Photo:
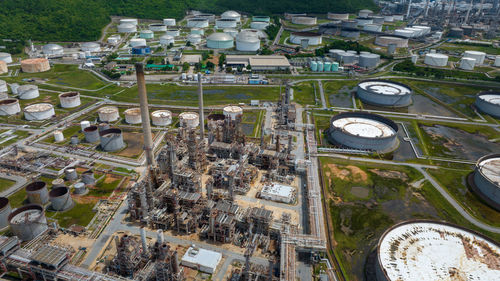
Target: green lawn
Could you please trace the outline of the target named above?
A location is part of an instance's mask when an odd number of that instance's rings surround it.
[[[52,218],[57,220],[60,227],[67,228],[74,224],[79,225],[85,227],[91,221],[95,214],[92,210],[95,204],[91,203],[87,204],[82,204],[76,203],[74,207],[67,211],[63,212],[47,211],[46,214],[48,218]]]
[[[20,190],[8,197],[9,200],[12,208],[17,208],[23,205],[23,204],[27,199],[25,188],[20,189]]]
[[[113,181],[106,183],[105,184],[105,179],[102,179],[96,183],[95,188],[89,190],[89,192],[86,196],[105,198],[109,197],[113,191],[117,188],[121,180],[120,179],[116,179]]]
[[[279,43],[280,44],[284,44],[286,39],[287,40],[290,36],[291,32],[287,30],[283,30],[283,31],[280,38]]]
[[[9,180],[10,179],[0,178],[0,192],[2,192],[6,190],[15,184],[15,181]]]
[[[349,92],[355,89],[355,88],[359,82],[360,81],[352,80],[330,80],[326,82],[323,82],[323,85],[325,97],[327,99],[327,103],[329,107],[334,106],[338,106],[340,105],[332,104],[332,102],[337,94],[344,94]]]
[[[319,96],[319,92],[317,82],[313,81],[308,81],[310,82],[303,82],[293,86],[293,91],[294,89],[293,95],[294,101],[300,104],[305,105],[314,105],[316,104],[315,95],[315,90],[317,95]]]
[[[468,50],[471,50],[484,52],[491,55],[500,55],[500,48],[496,48],[492,46],[478,46],[466,44],[452,43],[446,43],[437,48],[439,49],[452,52],[457,52],[462,53]]]

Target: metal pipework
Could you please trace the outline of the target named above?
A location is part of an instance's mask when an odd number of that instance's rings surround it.
[[[156,162],[153,154],[153,145],[151,129],[147,96],[146,84],[144,74],[144,68],[142,63],[136,63],[135,65],[137,81],[140,104],[140,108],[142,121],[143,134],[144,142],[144,148],[148,167],[149,166],[155,166]]]
[[[202,77],[201,73],[198,73],[198,87],[199,107],[199,119],[200,133],[200,137],[202,141],[204,138],[204,113],[203,96],[202,79],[201,81]]]

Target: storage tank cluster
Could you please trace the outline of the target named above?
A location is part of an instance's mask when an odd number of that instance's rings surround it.
[[[114,122],[118,120],[119,118],[119,111],[117,107],[111,106],[107,106],[100,108],[98,111],[99,120],[102,122]]]
[[[498,280],[499,275],[498,264],[498,258],[500,254],[500,245],[492,239],[468,229],[445,222],[426,220],[415,220],[402,222],[391,227],[384,232],[380,238],[376,250],[375,275],[377,281],[422,280]]]
[[[475,63],[478,65],[480,65],[484,64],[484,61],[486,57],[486,53],[478,51],[474,51],[468,50],[470,51],[465,51],[463,55],[464,58],[470,58],[475,59]]]
[[[328,19],[333,20],[348,20],[349,18],[349,14],[347,13],[334,13],[328,12],[327,17]]]
[[[187,20],[187,27],[191,28],[194,27],[203,28],[207,28],[209,25],[209,21],[208,19],[200,18],[191,18]]]
[[[38,86],[30,84],[25,84],[27,85],[22,85],[17,88],[17,97],[20,99],[24,100],[33,99],[39,97],[39,91]]]
[[[81,50],[85,52],[99,52],[101,49],[100,44],[95,42],[86,42],[81,44]]]
[[[68,92],[64,93],[61,93],[59,96],[60,104],[62,108],[73,108],[77,107],[81,105],[80,94],[79,92]]]
[[[245,31],[241,31],[236,37],[236,49],[240,51],[245,51],[254,52],[260,49],[260,39],[259,39],[257,34],[253,32]]]
[[[25,119],[29,121],[39,121],[49,119],[55,116],[54,106],[52,104],[46,103],[37,103],[39,104],[34,104],[26,106],[23,111]]]
[[[482,92],[477,95],[475,101],[475,107],[481,111],[490,115],[497,118],[500,118],[500,92],[486,91],[488,92]]]
[[[233,48],[234,46],[234,38],[231,36],[225,33],[216,32],[207,37],[207,46],[208,48],[217,49],[226,49]]]
[[[385,80],[366,80],[359,83],[357,87],[357,97],[364,102],[370,104],[379,106],[400,107],[404,107],[410,105],[412,102],[412,95],[413,93],[410,87],[401,83],[394,82]]]
[[[19,102],[19,100],[12,98],[8,98],[6,99],[0,100],[0,116],[5,116],[14,115],[20,112],[21,110]]]
[[[110,152],[114,152],[120,150],[125,147],[125,143],[124,143],[122,130],[117,128],[111,128],[102,131],[99,133],[100,137],[100,146],[103,151]]]
[[[312,32],[292,32],[290,36],[290,43],[299,45],[302,44],[302,40],[307,40],[309,46],[310,45],[320,45],[322,42],[322,36],[320,33]]]
[[[296,16],[291,18],[291,20],[293,24],[306,25],[316,25],[317,23],[317,19],[316,17],[308,16]]]
[[[391,44],[395,44],[397,48],[407,48],[408,46],[408,38],[403,36],[391,35],[380,35],[382,36],[377,36],[374,42],[374,44],[380,46],[387,47]]]
[[[149,30],[150,30],[154,32],[165,32],[167,29],[167,25],[158,23],[152,23],[154,24],[149,24]]]
[[[338,62],[334,62],[326,58],[320,59],[322,58],[317,58],[315,59],[311,59],[309,62],[309,66],[311,70],[311,71],[318,72],[335,72],[339,70],[339,64]]]
[[[334,144],[353,149],[367,150],[382,153],[390,152],[396,149],[399,145],[399,141],[397,135],[399,129],[396,123],[388,119],[378,115],[362,112],[345,112],[332,117],[328,131],[328,139]]]
[[[50,70],[50,64],[48,59],[44,58],[35,58],[31,59],[26,59],[21,61],[21,68],[23,72],[28,73],[35,73],[44,72]]]
[[[496,210],[500,211],[500,154],[490,154],[482,157],[477,161],[473,175],[471,185],[473,191],[489,205]]]
[[[141,113],[140,108],[131,108],[126,110],[125,109],[124,114],[126,123],[131,124],[138,124],[142,123]]]
[[[172,113],[168,110],[159,110],[152,112],[151,115],[152,124],[155,126],[167,126],[171,124],[172,122]]]
[[[11,54],[3,52],[0,52],[0,61],[2,61],[8,64],[13,62]]]
[[[63,55],[64,51],[63,47],[57,44],[50,43],[52,44],[47,44],[43,46],[42,47],[42,53],[46,55],[53,56],[59,55]]]
[[[424,63],[431,66],[435,66],[442,67],[447,66],[448,60],[448,56],[443,54],[435,53],[428,53],[426,55],[425,54]]]
[[[196,128],[199,124],[199,116],[197,113],[193,112],[184,112],[179,115],[179,117],[180,127],[187,128]]]

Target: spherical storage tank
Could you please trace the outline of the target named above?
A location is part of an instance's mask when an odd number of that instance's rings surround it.
[[[8,198],[2,197],[0,197],[0,229],[3,229],[8,226],[8,217],[11,212],[11,206]]]
[[[42,47],[42,53],[46,55],[62,55],[64,52],[63,47],[57,44],[47,44]]]
[[[25,188],[26,194],[27,192],[28,201],[33,204],[38,204],[42,205],[46,204],[49,200],[47,185],[45,182],[41,181],[34,181],[26,186]]]
[[[241,107],[237,106],[227,106],[223,108],[223,113],[226,118],[230,118],[232,120],[236,120],[238,117],[243,115],[243,111]]]
[[[11,63],[13,62],[11,54],[3,52],[0,52],[0,61],[4,61],[6,63]]]
[[[8,68],[7,63],[1,60],[0,61],[0,74],[3,74],[8,72]]]
[[[149,46],[137,46],[132,48],[132,54],[137,55],[142,55],[151,54],[151,50]]]
[[[357,89],[357,95],[363,102],[379,106],[402,107],[410,105],[412,101],[412,91],[410,87],[406,85],[399,83],[390,81],[382,80],[367,80],[359,83]]]
[[[99,52],[101,48],[99,43],[93,42],[88,42],[81,44],[81,50],[85,52]]]
[[[308,40],[310,46],[311,45],[318,45],[322,43],[322,36],[320,33],[310,32],[292,32],[290,38],[290,42],[294,44],[301,44],[302,40]]]
[[[138,20],[136,19],[120,19],[119,23],[122,24],[130,24],[136,26],[138,25]]]
[[[80,98],[80,94],[77,92],[67,92],[59,95],[60,104],[62,108],[72,108],[80,106],[81,104]]]
[[[473,175],[473,181],[471,182],[471,186],[474,192],[482,198],[485,202],[496,210],[500,211],[500,154],[491,154],[482,157],[477,161]]]
[[[25,84],[27,85],[22,85],[18,87],[17,91],[18,95],[18,98],[24,100],[29,99],[33,99],[39,97],[39,91],[38,86],[29,84]]]
[[[486,53],[478,51],[465,51],[463,56],[466,58],[472,58],[476,60],[476,64],[478,65],[482,65],[484,62],[486,55]]]
[[[132,24],[124,23],[117,26],[117,29],[119,33],[133,33],[137,32],[137,26]]]
[[[230,35],[223,33],[221,33],[217,32],[210,35],[207,39],[207,46],[208,48],[219,49],[225,49],[232,48],[234,45],[234,39]]]
[[[377,66],[380,62],[380,55],[371,53],[367,53],[365,54],[361,54],[359,55],[358,64],[360,67],[367,68],[373,68]]]
[[[260,47],[260,40],[256,34],[252,32],[244,31],[239,33],[236,37],[236,49],[240,51],[249,51],[253,52],[258,50]]]
[[[55,116],[54,106],[48,103],[38,103],[40,104],[35,104],[27,106],[24,109],[24,115],[25,119],[29,121],[33,121],[44,120],[52,118],[52,117]]]
[[[187,128],[196,128],[199,124],[199,116],[197,113],[193,112],[184,112],[179,115],[179,117],[180,127]]]
[[[125,121],[129,124],[138,124],[142,123],[141,112],[140,108],[131,108],[124,111]]]
[[[44,58],[36,58],[32,59],[26,59],[21,61],[21,68],[23,72],[28,73],[33,73],[44,72],[50,70],[50,64],[48,59]]]
[[[253,21],[255,22],[251,22],[250,27],[253,29],[263,30],[267,28],[269,25],[269,23],[267,22],[257,21]]]
[[[100,146],[103,151],[112,152],[117,151],[125,147],[125,142],[124,144],[122,130],[117,128],[111,128],[100,132]]]
[[[425,54],[424,63],[428,65],[435,66],[443,67],[447,65],[448,60],[448,56],[446,55],[435,53],[428,53],[426,55]]]
[[[200,18],[192,18],[187,20],[187,27],[191,28],[194,27],[203,28],[207,28],[209,25],[209,21],[208,19]]]
[[[21,241],[27,241],[31,240],[47,230],[48,228],[43,206],[33,204],[32,205],[28,205],[15,209],[8,217],[10,228],[14,235],[18,237]]]
[[[375,40],[374,44],[380,46],[387,47],[391,44],[396,44],[396,47],[400,48],[404,48],[408,47],[408,38],[403,36],[389,35],[383,35],[381,36],[377,36]]]
[[[175,41],[173,36],[167,35],[166,34],[161,36],[160,35],[159,41],[161,45],[167,45],[174,44]]]
[[[488,91],[487,92],[483,92],[479,93],[476,97],[475,104],[476,108],[480,110],[480,111],[488,114],[497,118],[500,118],[500,92],[496,92]]]
[[[198,44],[200,43],[202,39],[201,35],[197,34],[189,34],[187,37],[187,41],[191,43],[192,44]]]
[[[234,28],[236,27],[238,22],[237,23],[236,19],[230,18],[220,18],[222,19],[217,19],[215,24],[217,28],[221,29],[226,28]]]
[[[119,118],[119,111],[117,107],[111,106],[106,106],[104,107],[103,107],[98,110],[99,120],[102,122],[113,122],[118,120]]]
[[[20,107],[19,102],[17,99],[9,98],[7,99],[0,100],[0,116],[13,115],[18,113],[21,111]]]
[[[475,66],[476,60],[477,59],[464,57],[462,58],[461,58],[459,67],[462,69],[467,70],[473,70]]]
[[[146,46],[147,44],[146,40],[143,38],[134,38],[129,41],[130,48],[131,47]]]
[[[50,191],[49,195],[49,199],[51,203],[51,208],[56,211],[64,211],[69,209],[73,207],[74,203],[71,197],[69,189],[66,186],[54,188]]]
[[[154,32],[160,32],[165,31],[167,30],[167,26],[165,24],[161,24],[155,23],[154,24],[150,24],[149,26],[149,30],[150,30]]]
[[[83,131],[85,137],[85,141],[89,143],[95,143],[99,141],[100,139],[99,134],[98,127],[94,125],[92,125],[90,126],[85,128]]]
[[[335,20],[348,20],[349,18],[349,14],[347,13],[342,13],[344,14],[338,13],[334,13],[328,12],[327,17],[328,19]]]
[[[153,39],[154,37],[154,32],[150,30],[144,30],[140,32],[140,38],[147,39]]]
[[[292,22],[293,24],[308,25],[314,25],[317,23],[317,19],[316,17],[304,16],[295,16],[297,17],[292,17]]]
[[[155,126],[167,126],[171,124],[172,122],[172,113],[168,110],[159,110],[152,112],[151,115],[152,124]]]
[[[240,22],[241,18],[241,14],[235,11],[230,10],[221,14],[221,18],[226,19],[233,19],[237,21],[238,22]]]
[[[175,26],[176,24],[176,20],[173,18],[165,18],[167,19],[163,19],[163,24],[167,26]]]
[[[328,138],[332,143],[354,149],[374,151],[382,153],[386,153],[394,150],[398,147],[399,143],[397,136],[398,127],[393,121],[378,115],[362,112],[345,112],[332,117],[328,131]]]
[[[500,247],[498,243],[483,235],[456,225],[445,222],[441,222],[426,220],[413,220],[397,224],[387,230],[379,240],[376,252],[375,273],[377,281],[424,280],[499,280],[500,275],[499,266]]]

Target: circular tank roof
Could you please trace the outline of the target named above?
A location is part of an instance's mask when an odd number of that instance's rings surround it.
[[[125,109],[124,114],[129,115],[139,115],[141,113],[140,108],[131,108],[126,110]]]
[[[499,105],[500,105],[500,92],[483,92],[478,95],[478,98],[492,104]]]
[[[379,264],[383,269],[387,280],[419,281],[424,280],[499,280],[500,272],[500,246],[491,239],[463,228],[446,223],[427,221],[416,221],[412,222],[404,222],[391,228],[384,233],[379,242],[377,251]]]
[[[97,111],[100,113],[105,113],[103,114],[109,113],[113,113],[118,112],[118,108],[111,106],[106,106],[101,108]]]
[[[495,156],[497,157],[486,157],[486,159],[482,160],[478,163],[478,166],[482,174],[491,181],[494,182],[500,189],[500,155]]]
[[[63,50],[63,47],[57,44],[54,44],[50,43],[52,44],[47,44],[42,47],[42,48],[44,52],[46,51],[50,51]]]
[[[241,17],[241,13],[240,15],[238,12],[231,10],[225,12],[220,16],[224,17],[228,17],[233,18]]]
[[[411,89],[408,87],[401,84],[385,81],[379,81],[375,80],[373,81],[364,81],[358,84],[358,88],[359,87],[364,90],[383,95],[406,95],[411,93]]]
[[[0,100],[0,105],[6,105],[18,103],[18,100],[13,98],[10,98],[6,99]]]
[[[51,198],[62,196],[68,193],[69,191],[69,189],[65,186],[60,186],[62,187],[57,187],[52,189],[49,193],[49,197],[53,197]]]
[[[161,118],[164,117],[171,117],[171,115],[172,115],[170,111],[166,110],[159,110],[152,112],[152,116]]]
[[[338,114],[331,119],[332,127],[339,129],[348,134],[365,138],[384,138],[393,137],[398,132],[398,126],[391,120],[381,116],[364,112],[346,112]]]
[[[24,111],[27,112],[39,112],[49,110],[53,108],[53,105],[52,105],[48,103],[39,103],[41,104],[36,104],[30,105],[25,107]]]
[[[260,39],[258,37],[257,33],[248,31],[241,31],[236,37],[237,41],[242,42],[251,43],[255,43],[260,42]]]
[[[211,34],[208,38],[208,40],[215,41],[233,41],[233,37],[225,33],[216,32],[216,33]]]
[[[180,114],[179,117],[183,119],[196,119],[198,118],[198,114],[194,112],[184,112]]]
[[[225,112],[232,113],[241,113],[243,111],[241,107],[237,106],[227,106],[223,108],[224,113]]]

